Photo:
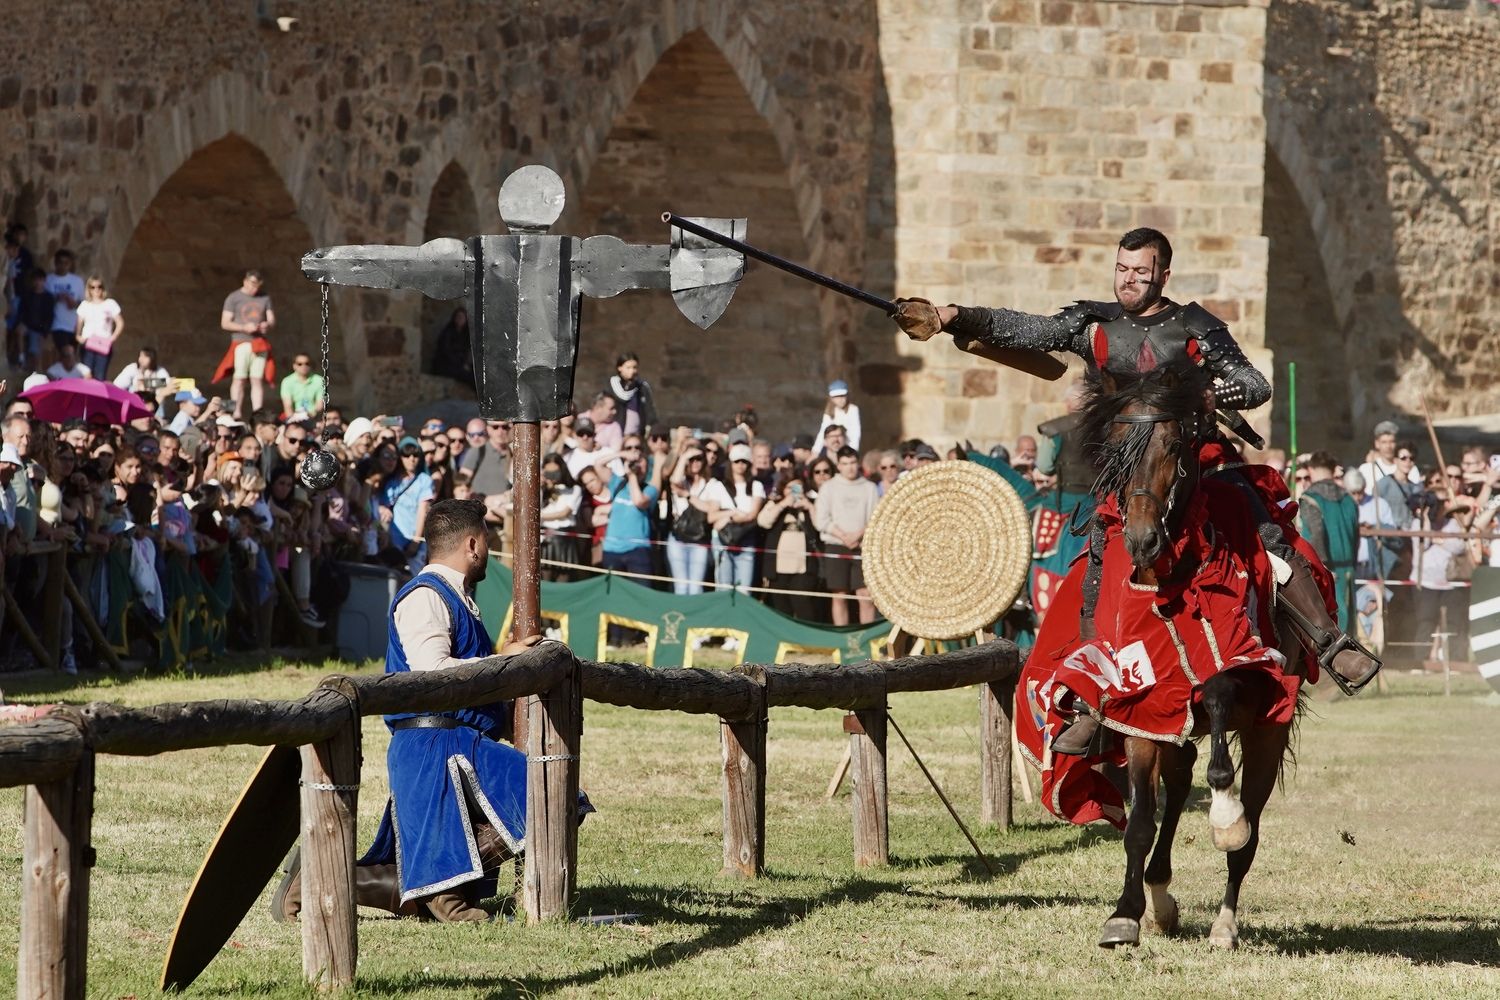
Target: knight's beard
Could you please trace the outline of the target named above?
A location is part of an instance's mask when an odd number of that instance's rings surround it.
[[[1152,283],[1139,292],[1139,299],[1134,306],[1128,305],[1117,291],[1117,301],[1127,314],[1138,315],[1145,313],[1161,301],[1162,296],[1156,283]]]

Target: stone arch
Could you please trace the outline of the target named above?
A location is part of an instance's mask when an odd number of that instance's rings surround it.
[[[642,25],[621,49],[633,54],[613,75],[599,102],[593,120],[583,129],[577,155],[572,159],[567,177],[569,189],[583,191],[621,113],[635,101],[639,90],[666,53],[695,31],[706,37],[732,70],[748,100],[773,135],[795,193],[802,232],[815,267],[823,254],[818,225],[821,191],[807,164],[797,140],[797,128],[767,77],[755,48],[754,33],[747,16],[734,14],[731,5],[699,0],[661,0],[660,15],[641,19]]]
[[[803,231],[797,187],[769,121],[759,114],[734,68],[708,32],[693,30],[662,54],[615,120],[592,165],[591,178],[570,208],[567,232],[612,234],[633,243],[664,243],[669,233],[658,217],[666,207],[684,214],[747,216],[750,240],[796,259],[810,259],[813,251]],[[811,285],[765,267],[756,268],[753,293],[738,297],[709,331],[701,332],[687,322],[666,293],[627,293],[611,300],[587,301],[575,396],[582,407],[608,381],[618,351],[633,350],[641,355],[643,375],[653,384],[662,421],[712,428],[746,401],[759,406],[764,434],[783,438],[806,428],[790,421],[817,411],[823,396],[823,338],[819,298]]]
[[[1303,140],[1292,110],[1279,100],[1267,100],[1265,105],[1267,160],[1275,159],[1305,210],[1337,320],[1341,327],[1348,321],[1354,302],[1353,282],[1344,274],[1346,255],[1345,241],[1323,194],[1322,179],[1318,166]],[[1264,89],[1268,94],[1279,90],[1280,86],[1274,74],[1268,73]]]
[[[241,135],[231,133],[199,148],[161,185],[143,211],[120,259],[112,291],[124,309],[127,331],[116,351],[116,367],[130,359],[141,345],[157,345],[162,361],[174,375],[196,377],[207,393],[209,380],[229,341],[218,325],[224,296],[239,286],[244,269],[262,269],[278,322],[272,336],[278,362],[285,368],[296,351],[318,355],[319,299],[316,287],[300,276],[300,254],[315,243],[282,179],[264,152]],[[227,382],[215,390],[227,397]]]
[[[1271,438],[1280,445],[1289,442],[1291,395],[1284,380],[1288,361],[1297,363],[1296,392],[1300,441],[1314,439],[1327,448],[1353,441],[1349,370],[1344,323],[1332,292],[1317,238],[1319,213],[1305,202],[1288,169],[1268,145],[1265,161],[1263,228],[1269,244],[1268,256],[1265,345],[1274,359],[1277,390],[1272,401]]]
[[[439,173],[427,199],[421,243],[442,237],[463,239],[480,233],[482,224],[469,174],[457,160],[451,160]],[[422,296],[419,335],[417,341],[420,345],[420,371],[430,374],[437,334],[460,302],[437,301]]]

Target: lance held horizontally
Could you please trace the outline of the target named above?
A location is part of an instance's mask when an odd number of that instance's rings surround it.
[[[664,212],[661,219],[682,230],[736,251],[805,280],[879,309],[888,315],[895,315],[898,304],[867,291],[694,223],[671,212]],[[1007,348],[972,342],[959,348],[966,352],[1050,381],[1057,380],[1067,371],[1067,365],[1046,352],[1027,348]]]

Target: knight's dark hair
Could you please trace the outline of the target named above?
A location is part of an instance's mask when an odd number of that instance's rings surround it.
[[[1166,236],[1158,230],[1147,227],[1141,227],[1129,231],[1122,236],[1118,246],[1122,249],[1133,251],[1149,247],[1156,248],[1158,255],[1158,261],[1163,271],[1170,267],[1173,253],[1171,245]]]
[[[482,535],[486,533],[485,520],[486,509],[483,502],[476,500],[443,499],[432,504],[424,525],[424,531],[430,555],[436,557],[443,555],[456,545],[461,539],[477,534]]]

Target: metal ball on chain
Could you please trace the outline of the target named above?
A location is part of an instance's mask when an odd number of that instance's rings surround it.
[[[342,463],[318,443],[313,450],[304,457],[299,474],[300,481],[307,489],[316,492],[329,488],[341,477]],[[323,283],[321,289],[321,373],[323,378],[325,442],[333,433],[327,428],[326,417],[330,396],[329,373],[330,361],[329,308],[329,284]]]

